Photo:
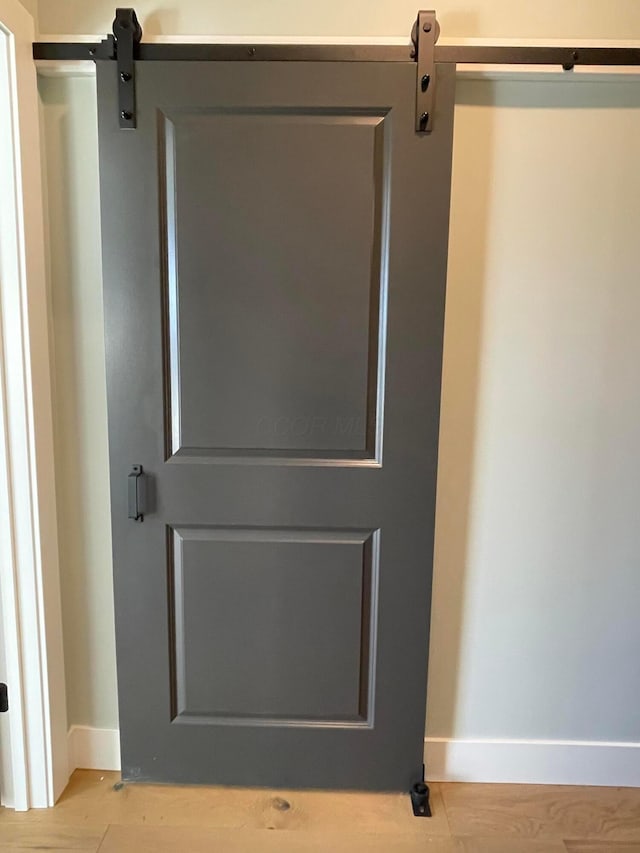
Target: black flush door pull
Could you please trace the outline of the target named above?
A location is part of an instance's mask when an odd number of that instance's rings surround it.
[[[141,522],[144,520],[145,504],[145,476],[141,465],[133,465],[128,476],[128,517],[135,521]]]

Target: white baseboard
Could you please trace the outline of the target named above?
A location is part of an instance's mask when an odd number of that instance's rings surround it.
[[[71,774],[75,769],[120,770],[120,742],[118,729],[105,729],[74,725],[69,729],[68,738],[69,774]]]
[[[425,738],[425,762],[427,778],[432,781],[549,784],[640,787],[640,743],[519,740],[471,740],[436,738]]]
[[[514,740],[471,740],[436,738],[425,738],[425,756],[426,774],[429,781],[451,781],[497,783],[516,783],[640,787],[640,743]],[[120,746],[118,729],[102,729],[85,726],[72,726],[68,733],[69,773],[78,768],[104,770],[120,770]]]

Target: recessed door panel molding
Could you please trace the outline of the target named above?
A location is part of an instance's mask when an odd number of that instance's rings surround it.
[[[346,726],[373,727],[379,533],[375,531],[349,531],[195,528],[167,529],[170,538],[169,591],[170,635],[172,639],[172,720],[179,724]]]
[[[388,205],[391,177],[389,112],[378,108],[316,109],[298,108],[167,110],[158,114],[166,324],[167,455],[224,461],[239,458],[379,464],[382,457],[388,254]],[[231,378],[228,364],[236,365]]]
[[[454,99],[454,68],[439,65],[432,133],[416,132],[416,64],[407,61],[143,61],[135,63],[136,129],[120,128],[117,63],[98,59],[99,130],[115,602],[122,771],[124,780],[408,791],[422,776]],[[131,513],[126,482],[131,471],[141,472],[142,511]]]

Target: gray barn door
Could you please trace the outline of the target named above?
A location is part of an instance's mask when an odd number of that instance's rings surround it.
[[[137,63],[138,129],[119,130],[116,63],[98,62],[100,160],[118,678],[123,778],[135,780],[275,786],[405,790],[422,777],[422,767],[450,183],[454,78],[452,67],[440,68],[434,134],[415,134],[415,64],[411,62],[144,62]],[[128,519],[128,474],[140,464],[147,479],[144,520]]]

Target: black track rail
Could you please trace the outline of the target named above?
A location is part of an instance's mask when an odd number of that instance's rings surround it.
[[[414,61],[412,46],[358,45],[330,45],[216,44],[201,43],[187,44],[141,44],[137,46],[136,61],[266,61],[355,62],[380,61],[403,62]],[[558,66],[566,69],[578,66],[640,66],[640,48],[610,47],[564,47],[435,45],[435,59],[436,63]],[[110,37],[101,42],[89,43],[34,42],[33,47],[33,59],[61,61],[116,59],[114,38]]]

